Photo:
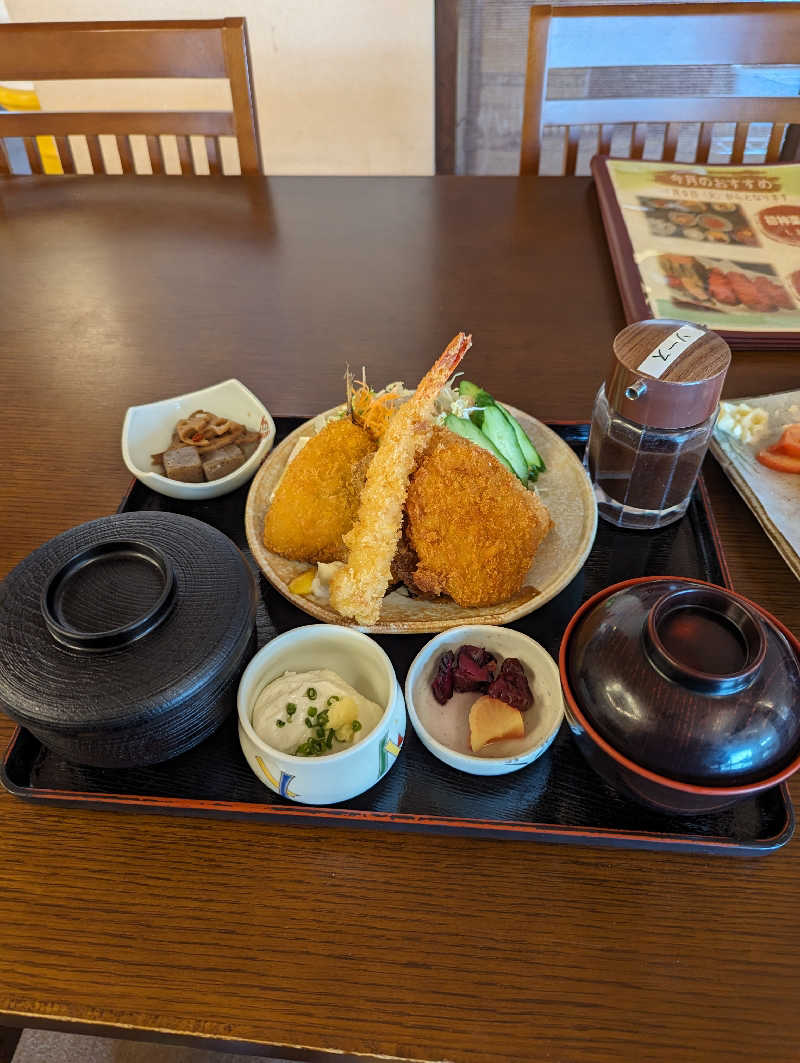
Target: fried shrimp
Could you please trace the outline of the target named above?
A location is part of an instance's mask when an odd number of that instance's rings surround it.
[[[414,394],[390,419],[368,471],[355,523],[344,539],[348,549],[347,566],[338,572],[331,583],[331,604],[339,613],[364,625],[374,624],[379,618],[382,600],[390,581],[391,566],[400,534],[409,479],[417,457],[429,440],[432,429],[432,414],[436,398],[471,346],[471,336],[459,333],[420,382]]]
[[[419,560],[412,580],[422,592],[448,595],[463,607],[491,605],[510,599],[521,587],[539,546],[553,525],[548,510],[535,493],[527,489],[487,451],[443,428],[437,429],[410,482],[407,500],[407,535]]]

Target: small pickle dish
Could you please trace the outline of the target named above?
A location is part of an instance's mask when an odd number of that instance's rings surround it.
[[[237,379],[231,379],[200,390],[129,408],[124,419],[121,444],[124,464],[139,481],[160,494],[189,501],[206,500],[228,494],[251,479],[271,449],[275,436],[275,425],[269,412],[257,397]],[[178,440],[174,434],[178,423],[209,410],[219,416],[207,415],[214,427],[208,432],[214,442],[199,440],[197,454],[190,434]],[[166,468],[170,452],[174,457],[176,468],[170,471]]]
[[[565,715],[557,665],[545,649],[526,635],[511,628],[485,625],[466,625],[441,633],[425,645],[411,664],[406,681],[406,702],[413,726],[423,745],[435,756],[452,767],[470,774],[488,776],[505,774],[519,770],[534,762],[546,751],[556,737]],[[506,737],[494,736],[477,751],[473,750],[470,720],[482,686],[468,682],[461,693],[454,689],[444,705],[434,692],[434,681],[446,653],[456,658],[463,649],[487,655],[493,663],[493,675],[499,662],[510,659],[517,662],[527,680],[530,703],[527,709],[519,714],[520,733]]]

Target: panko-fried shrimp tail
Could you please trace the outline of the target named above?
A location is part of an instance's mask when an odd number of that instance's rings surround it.
[[[418,455],[428,443],[433,426],[432,415],[436,398],[471,346],[471,336],[459,333],[420,382],[414,394],[390,419],[368,471],[365,485],[361,494],[358,514],[352,529],[345,537],[348,553],[346,566],[337,573],[331,584],[331,604],[339,613],[364,625],[374,624],[379,618],[382,600],[390,581],[391,566],[401,531],[404,505],[411,473]]]

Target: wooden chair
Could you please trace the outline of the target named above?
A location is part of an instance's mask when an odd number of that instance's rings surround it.
[[[778,161],[787,124],[800,122],[800,97],[766,97],[674,96],[610,98],[547,99],[548,74],[557,69],[611,67],[628,68],[707,67],[736,64],[770,65],[797,64],[800,38],[800,2],[765,3],[688,3],[629,5],[535,6],[531,8],[520,163],[521,174],[538,174],[544,129],[551,127],[563,127],[563,173],[574,174],[582,126],[596,126],[597,152],[609,154],[614,126],[632,125],[629,158],[642,158],[648,124],[658,123],[666,126],[660,159],[674,161],[681,124],[701,123],[693,161],[707,162],[715,123],[736,122],[729,163],[742,164],[751,122],[771,123],[765,161]]]
[[[0,174],[11,173],[4,138],[22,138],[33,174],[44,172],[36,137],[53,136],[64,173],[76,173],[70,135],[85,135],[93,173],[108,173],[99,138],[103,134],[114,134],[123,174],[136,173],[130,135],[145,135],[153,174],[165,173],[161,136],[176,135],[181,173],[196,174],[189,136],[203,137],[210,174],[222,173],[220,136],[236,137],[241,173],[254,176],[262,172],[245,18],[213,20],[181,21],[5,24],[0,27],[0,76],[6,81],[38,81],[72,79],[157,78],[227,78],[231,91],[233,111],[66,113],[0,113]]]

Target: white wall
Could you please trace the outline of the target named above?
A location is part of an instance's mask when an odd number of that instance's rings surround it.
[[[242,15],[247,18],[265,172],[281,174],[431,174],[434,166],[434,83],[433,0],[225,0],[37,0],[4,0],[11,21],[209,18]],[[219,84],[181,81],[176,87],[157,82],[143,103],[141,83],[38,83],[37,90],[44,110],[225,107],[226,93]]]

